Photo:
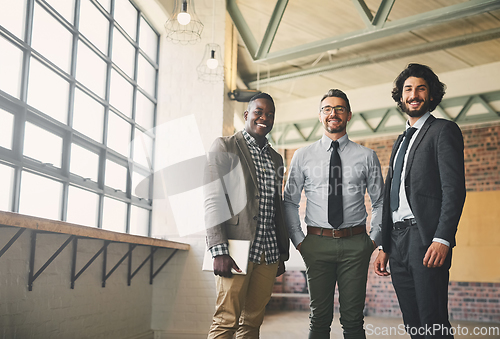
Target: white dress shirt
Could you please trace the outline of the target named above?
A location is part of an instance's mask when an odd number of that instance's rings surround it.
[[[328,194],[331,147],[332,140],[324,134],[321,139],[310,145],[296,151],[291,162],[289,174],[284,193],[284,205],[285,219],[292,242],[296,246],[304,240],[305,236],[302,230],[298,209],[303,189],[307,199],[305,221],[306,225],[324,228],[333,228],[328,222]],[[381,242],[381,227],[383,196],[383,180],[379,160],[374,151],[349,140],[349,136],[345,135],[339,139],[339,153],[342,164],[343,210],[343,222],[339,228],[346,228],[366,223],[367,212],[364,201],[367,190],[372,204],[372,213],[370,237],[378,246]]]

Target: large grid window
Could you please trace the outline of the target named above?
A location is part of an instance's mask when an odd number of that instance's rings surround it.
[[[131,0],[0,0],[0,129],[0,210],[15,212],[116,231],[147,236],[151,235],[152,182],[155,136],[153,130],[156,118],[159,34],[149,25],[147,19]]]

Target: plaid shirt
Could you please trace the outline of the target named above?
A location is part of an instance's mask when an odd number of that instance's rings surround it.
[[[268,143],[261,149],[253,137],[244,130],[243,135],[246,141],[255,166],[259,193],[259,209],[257,229],[254,241],[250,250],[249,260],[256,263],[260,263],[261,254],[265,252],[265,259],[268,264],[274,263],[278,261],[280,256],[274,224],[275,208],[274,204],[275,186],[276,185],[274,164],[269,151],[270,146]],[[227,244],[221,244],[209,248],[213,257],[220,255],[229,254]]]

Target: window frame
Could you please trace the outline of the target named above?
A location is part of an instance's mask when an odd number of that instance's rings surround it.
[[[89,0],[104,16],[109,22],[107,53],[103,53],[95,46],[79,30],[81,0],[75,0],[73,24],[68,21],[44,0],[26,0],[24,39],[19,38],[1,26],[0,35],[22,52],[22,65],[19,98],[14,97],[0,89],[0,108],[14,115],[12,149],[0,148],[0,162],[13,167],[15,172],[14,176],[11,212],[19,213],[20,192],[22,172],[26,171],[51,178],[63,184],[61,213],[60,220],[66,221],[69,185],[75,186],[99,195],[99,202],[97,227],[102,228],[104,196],[119,200],[127,204],[126,232],[130,231],[131,205],[149,210],[148,237],[151,233],[155,141],[154,129],[157,119],[157,103],[159,64],[150,58],[147,53],[140,48],[140,38],[141,22],[147,24],[157,36],[156,60],[159,60],[160,44],[160,35],[150,23],[144,14],[132,0],[128,0],[137,11],[136,22],[136,38],[132,39],[114,18],[115,0],[111,0],[109,13],[97,0]],[[31,58],[34,58],[69,83],[69,91],[67,117],[67,125],[27,104],[29,75]],[[35,3],[58,21],[72,36],[71,64],[68,74],[31,47]],[[136,128],[152,139],[152,168],[147,168],[133,161],[134,146],[130,147],[129,157],[119,154],[107,146],[108,132],[108,119],[110,111],[131,124],[130,143],[134,141]],[[24,141],[24,129],[27,121],[61,137],[63,143],[60,169],[27,157],[23,155]],[[75,91],[77,88],[104,106],[103,139],[100,143],[73,128]],[[106,63],[105,93],[103,99],[76,79],[76,62],[78,55],[78,43],[83,43]],[[97,183],[79,176],[70,172],[71,147],[73,143],[99,155],[98,179]],[[109,104],[111,75],[112,68],[133,86],[131,118]],[[134,62],[133,79],[112,62],[113,33],[116,28],[134,48]],[[110,160],[126,167],[127,174],[126,192],[117,191],[105,185],[106,160]],[[138,86],[138,55],[143,56],[155,70],[154,97]],[[137,107],[137,90],[154,104],[153,119],[153,129],[149,129],[135,122]],[[135,171],[149,174],[149,200],[132,195],[132,173]]]

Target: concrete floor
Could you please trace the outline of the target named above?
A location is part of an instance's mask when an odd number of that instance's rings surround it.
[[[309,316],[309,312],[299,311],[271,311],[266,313],[265,319],[261,328],[261,339],[304,339],[308,337]],[[406,334],[400,332],[404,329],[402,319],[398,318],[365,317],[365,329],[367,338],[400,339],[406,339],[411,337]],[[491,323],[464,321],[452,321],[452,325],[457,332],[455,336],[455,339],[500,338],[500,323]],[[338,319],[335,314],[330,339],[343,339],[342,330]],[[479,331],[483,330],[483,334],[489,331],[494,334],[486,335],[474,335],[474,330]],[[392,331],[392,335],[382,331]]]

